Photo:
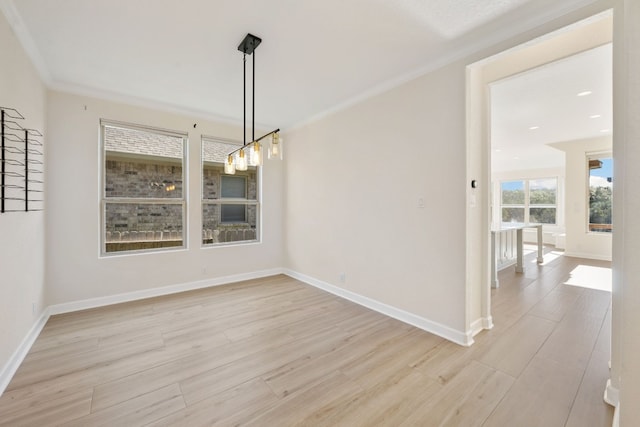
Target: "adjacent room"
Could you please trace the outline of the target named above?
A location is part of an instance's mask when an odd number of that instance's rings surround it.
[[[639,309],[636,214],[640,204],[632,185],[637,182],[640,52],[640,6],[633,0],[489,0],[207,1],[0,0],[0,153],[0,426],[152,426],[358,426],[634,426],[640,421]]]
[[[492,202],[491,219],[494,274],[492,286],[496,287],[495,273],[516,263],[518,245],[517,230],[521,226],[524,243],[536,244],[538,239],[537,229],[526,224],[540,224],[541,243],[554,249],[550,255],[552,259],[562,256],[608,261],[612,260],[612,198],[613,176],[612,145],[612,47],[611,43],[595,46],[591,42],[572,55],[508,77],[491,84],[491,152]],[[599,31],[609,33],[610,27],[594,23],[589,32],[593,34]],[[601,288],[611,290],[611,278]]]

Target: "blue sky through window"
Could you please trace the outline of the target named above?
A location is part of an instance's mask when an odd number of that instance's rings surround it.
[[[518,190],[524,190],[524,182],[522,181],[505,181],[507,182],[502,182],[501,185],[503,191]]]
[[[589,172],[591,176],[598,176],[608,178],[613,176],[613,158],[602,158],[598,160],[602,161],[602,167],[598,169],[593,169]]]

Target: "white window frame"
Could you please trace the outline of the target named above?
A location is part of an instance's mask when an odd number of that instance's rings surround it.
[[[100,119],[100,126],[100,192],[101,196],[100,207],[100,257],[123,256],[156,252],[183,250],[188,249],[188,228],[187,201],[188,187],[186,178],[187,172],[188,135],[187,133],[135,124],[104,119]],[[182,165],[182,193],[180,198],[158,198],[106,197],[106,164],[107,160],[106,151],[105,128],[109,126],[135,130],[182,138],[183,142]],[[106,210],[107,204],[144,204],[167,205],[180,205],[182,210],[182,245],[162,248],[154,248],[106,252]]]

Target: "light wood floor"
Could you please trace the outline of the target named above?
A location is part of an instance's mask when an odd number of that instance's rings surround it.
[[[611,426],[612,410],[601,400],[608,376],[610,313],[610,293],[565,285],[573,268],[582,263],[607,267],[605,263],[547,255],[549,261],[538,268],[529,255],[526,274],[515,274],[511,268],[500,273],[501,287],[493,294],[494,329],[477,335],[475,345],[468,349],[282,276],[52,317],[0,400],[0,425],[16,426],[188,426],[212,425],[285,426],[562,426]]]

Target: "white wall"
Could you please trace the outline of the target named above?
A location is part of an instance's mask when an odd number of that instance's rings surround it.
[[[482,128],[484,117],[470,117],[467,102],[467,65],[604,10],[602,2],[491,48],[423,76],[361,103],[287,133],[287,161],[286,208],[287,234],[285,247],[287,267],[324,282],[401,309],[462,334],[474,333],[479,323],[491,326],[487,314],[489,263],[481,254],[489,252],[489,241],[481,226],[490,222],[488,206],[490,181],[488,150],[472,141],[475,135],[486,135]],[[533,67],[576,52],[576,46],[610,42],[610,32],[606,41],[598,35],[564,37],[551,55],[547,46],[538,46],[519,53],[491,69],[469,76],[484,91],[483,83],[521,71],[528,64]],[[471,108],[485,105],[481,98],[471,99]],[[465,144],[468,129],[478,133],[471,136],[469,148]],[[472,190],[469,184],[472,179],[477,179],[480,187]],[[425,198],[426,208],[417,208],[418,198]],[[340,281],[340,272],[346,272],[345,284]],[[610,29],[610,22],[601,25]]]
[[[48,110],[49,155],[48,160],[48,188],[50,203],[47,215],[47,304],[60,304],[173,285],[186,284],[278,268],[283,264],[283,240],[282,205],[283,167],[281,162],[268,162],[263,169],[263,243],[243,245],[201,248],[201,189],[200,164],[201,134],[236,139],[242,135],[241,127],[205,121],[175,114],[58,92],[50,92]],[[100,118],[184,132],[189,132],[186,179],[188,184],[188,249],[139,254],[100,257],[100,190],[99,130]]]
[[[613,288],[612,321],[612,361],[611,380],[613,390],[619,390],[620,405],[619,426],[640,426],[640,362],[640,285],[640,223],[637,216],[640,211],[640,198],[637,193],[640,183],[640,120],[640,25],[640,3],[636,0],[619,0],[616,5],[614,51],[614,154],[615,172],[613,212],[614,217]],[[617,231],[619,225],[623,230]]]
[[[594,233],[588,232],[588,205],[589,173],[587,157],[588,153],[603,152],[610,152],[612,148],[612,140],[610,136],[585,140],[569,141],[551,144],[552,146],[565,152],[566,188],[565,204],[566,226],[566,241],[565,254],[571,256],[596,259],[611,260],[612,256],[612,235],[608,233]]]
[[[36,321],[44,307],[44,255],[45,237],[43,212],[0,213],[0,392],[2,388],[2,370]],[[45,113],[46,91],[36,71],[17,40],[3,14],[0,12],[0,50],[2,57],[0,64],[0,105],[18,109],[26,119],[23,123],[30,128],[36,128],[45,134],[43,140],[47,146],[48,140],[45,125]]]
[[[465,107],[464,68],[460,63],[441,69],[330,116],[287,133],[286,190],[286,266],[293,270],[330,284],[406,311],[465,334],[465,273],[464,269],[465,237],[465,137],[464,114]],[[339,275],[346,272],[346,283],[341,283]],[[418,207],[419,199],[424,199],[424,208]]]

